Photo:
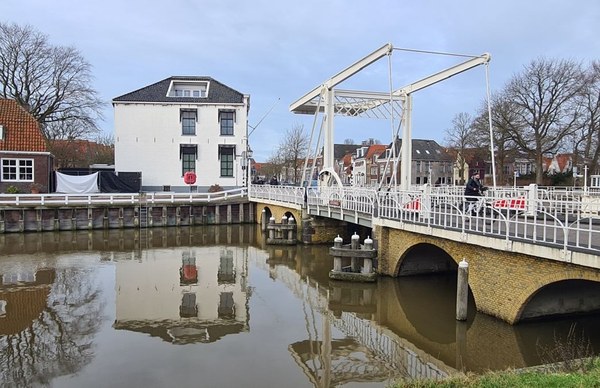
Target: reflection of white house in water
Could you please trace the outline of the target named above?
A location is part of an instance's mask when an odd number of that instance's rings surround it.
[[[237,247],[214,246],[206,247],[177,248],[168,250],[162,249],[143,251],[141,261],[127,260],[116,261],[116,317],[115,328],[141,332],[160,337],[166,341],[176,343],[213,342],[226,335],[247,331],[249,318],[248,314],[247,271],[247,248]]]

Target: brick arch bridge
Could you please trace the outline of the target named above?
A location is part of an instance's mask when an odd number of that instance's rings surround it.
[[[529,255],[495,249],[486,246],[458,241],[402,230],[384,227],[376,227],[374,234],[378,240],[379,258],[379,273],[394,277],[446,271],[455,271],[460,261],[464,258],[469,264],[469,287],[475,301],[477,310],[501,319],[511,324],[524,320],[544,316],[595,311],[600,309],[600,273],[597,269],[544,259]]]

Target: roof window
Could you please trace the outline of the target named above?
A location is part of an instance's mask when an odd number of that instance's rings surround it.
[[[209,85],[209,81],[182,81],[172,80],[166,95],[169,97],[198,98],[206,98],[208,95]]]

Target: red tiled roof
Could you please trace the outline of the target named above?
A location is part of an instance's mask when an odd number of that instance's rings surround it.
[[[24,109],[14,100],[0,98],[0,123],[4,128],[4,137],[0,142],[0,150],[7,151],[22,151],[47,152],[46,143],[40,129],[39,124],[32,115]]]
[[[384,152],[385,152],[386,148],[386,145],[376,144],[369,146],[366,157],[364,158],[368,159],[372,158],[375,155],[379,155]]]

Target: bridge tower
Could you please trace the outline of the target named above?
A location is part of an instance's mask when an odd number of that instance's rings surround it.
[[[291,112],[299,114],[315,114],[312,131],[314,135],[318,114],[323,113],[323,126],[325,130],[323,136],[323,165],[320,174],[320,181],[329,185],[342,185],[341,180],[334,167],[334,118],[336,114],[345,116],[390,119],[392,129],[392,143],[399,135],[394,121],[400,117],[400,125],[403,129],[402,138],[400,184],[402,189],[408,190],[411,183],[412,141],[412,94],[420,90],[477,66],[482,65],[487,65],[491,58],[489,54],[485,53],[479,56],[471,56],[468,60],[393,91],[391,79],[391,56],[394,50],[416,51],[424,53],[449,55],[446,53],[439,53],[395,48],[389,42],[343,70],[309,92],[291,104],[289,108]],[[340,90],[335,87],[385,56],[388,57],[390,72],[390,93],[367,91]],[[304,175],[307,170],[307,162],[305,162]],[[397,166],[396,159],[392,165]],[[395,177],[396,171],[391,175]]]

